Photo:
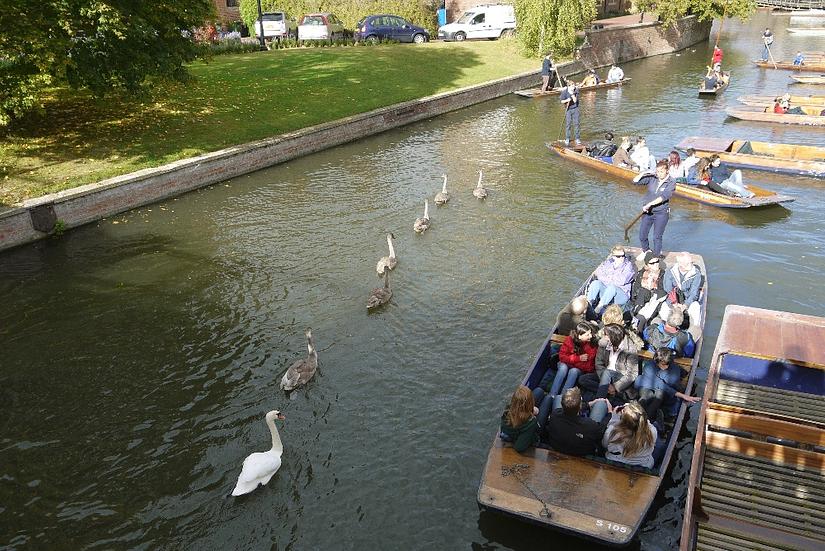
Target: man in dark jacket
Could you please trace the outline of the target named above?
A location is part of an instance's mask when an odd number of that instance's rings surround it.
[[[579,416],[581,405],[581,392],[576,386],[564,392],[561,397],[560,406],[549,416],[545,429],[545,437],[550,446],[556,451],[570,455],[581,456],[598,453],[600,444],[610,417],[607,413],[612,413],[612,407],[606,399],[599,399],[591,402],[590,418]]]

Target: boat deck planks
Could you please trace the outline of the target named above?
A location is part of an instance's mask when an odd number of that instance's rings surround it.
[[[777,69],[799,71],[821,72],[825,72],[825,63],[821,62],[816,62],[806,63],[802,65],[795,65],[791,62],[785,61],[775,61],[777,62],[755,60],[754,62],[758,67],[768,69]]]
[[[708,375],[692,462],[687,504],[680,545],[682,551],[694,549],[768,549],[820,551],[825,547],[825,446],[825,349],[820,344],[825,338],[825,318],[778,312],[740,306],[727,306]]]
[[[525,89],[512,92],[520,97],[530,98],[559,95],[564,88],[560,87],[543,92],[537,88]],[[617,87],[630,83],[631,78],[626,78],[622,80],[612,83],[603,82],[593,86],[579,87],[579,93]]]

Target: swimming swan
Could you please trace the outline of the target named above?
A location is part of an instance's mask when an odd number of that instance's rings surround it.
[[[367,309],[372,310],[389,302],[392,296],[392,291],[389,285],[389,271],[384,271],[384,286],[372,290],[367,302]]]
[[[384,270],[391,270],[395,268],[397,264],[397,260],[392,240],[395,239],[393,233],[387,233],[387,240],[389,251],[389,256],[382,257],[378,262],[376,269],[379,277],[384,274]]]
[[[477,187],[473,190],[473,194],[476,198],[481,199],[485,199],[488,194],[487,190],[482,186],[482,178],[483,174],[482,170],[479,170],[479,177]]]
[[[423,217],[416,218],[414,225],[414,231],[417,233],[422,233],[427,230],[430,226],[430,219],[428,215],[428,201],[429,200],[425,199],[425,206],[424,213]]]
[[[249,493],[256,489],[259,485],[266,485],[272,477],[279,469],[281,465],[281,456],[283,452],[283,446],[277,429],[275,425],[275,420],[285,420],[277,409],[266,413],[266,423],[270,430],[272,438],[272,447],[269,451],[253,453],[244,460],[242,470],[239,476],[235,487],[231,495],[237,496]]]
[[[435,199],[435,203],[438,205],[446,204],[449,201],[450,197],[449,193],[447,191],[447,175],[445,174],[441,176],[443,177],[443,182],[442,191],[436,194]]]
[[[318,359],[311,330],[311,328],[307,328],[305,332],[307,343],[308,354],[307,358],[296,361],[288,368],[281,381],[280,386],[283,390],[290,391],[300,386],[304,385],[315,375],[318,364]]]

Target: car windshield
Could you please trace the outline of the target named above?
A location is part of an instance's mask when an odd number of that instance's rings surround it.
[[[283,19],[283,14],[281,13],[265,13],[267,14],[263,14],[263,20],[266,21],[282,21]]]
[[[325,25],[325,22],[323,16],[305,16],[302,22],[302,25]]]
[[[470,22],[469,21],[475,16],[475,12],[465,12],[457,21],[457,23],[465,24]]]

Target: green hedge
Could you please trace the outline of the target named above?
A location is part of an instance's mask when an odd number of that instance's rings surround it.
[[[437,30],[436,10],[439,2],[432,0],[338,0],[333,2],[324,0],[261,0],[262,11],[284,11],[300,22],[300,17],[306,13],[331,12],[344,22],[346,29],[354,31],[358,21],[367,15],[376,14],[391,14],[401,16],[416,25],[424,27],[434,36]],[[240,16],[250,30],[250,34],[254,34],[254,24],[257,18],[257,0],[240,0]]]

